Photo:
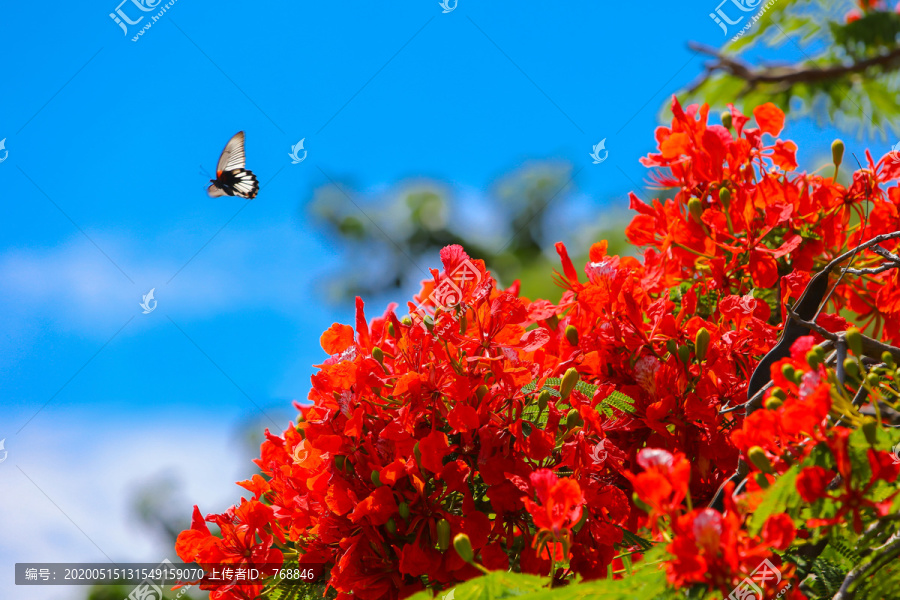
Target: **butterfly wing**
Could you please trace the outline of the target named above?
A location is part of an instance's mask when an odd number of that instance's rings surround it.
[[[225,196],[237,196],[249,199],[254,199],[259,190],[259,186],[257,178],[251,171],[244,169],[238,169],[234,170],[227,170],[221,173],[219,177],[208,187],[208,195],[212,197]]]
[[[207,188],[207,192],[210,197],[218,197],[228,195],[223,188],[218,185],[217,183],[213,183]]]
[[[244,135],[244,131],[240,131],[232,137],[226,145],[219,159],[217,167],[217,176],[221,176],[222,172],[245,168]]]
[[[257,178],[251,171],[244,169],[238,169],[232,172],[234,179],[233,187],[234,195],[249,199],[254,199],[259,190],[259,184]]]

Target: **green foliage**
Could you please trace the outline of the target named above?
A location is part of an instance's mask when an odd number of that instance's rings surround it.
[[[527,395],[534,395],[533,401],[524,408],[522,418],[534,423],[539,427],[545,427],[548,415],[547,410],[541,411],[536,400],[537,395],[545,390],[554,398],[560,398],[559,388],[562,382],[561,378],[548,378],[540,390],[535,390],[538,381],[533,381],[522,388],[522,392]],[[611,420],[617,417],[615,411],[631,415],[635,414],[634,399],[618,391],[614,391],[597,405],[596,410]],[[579,380],[574,389],[589,398],[593,397],[598,387]],[[570,406],[564,403],[558,403],[557,408],[562,411],[568,410]]]
[[[748,13],[740,23],[729,28],[728,39],[704,76],[684,93],[687,102],[705,102],[720,110],[731,101],[746,114],[754,107],[770,101],[786,111],[790,110],[814,117],[820,125],[836,122],[841,126],[886,137],[887,129],[897,134],[900,105],[896,101],[900,88],[900,46],[897,41],[900,34],[900,16],[888,8],[864,13],[857,21],[845,22],[849,3],[836,0],[778,0],[764,12],[756,22],[742,33],[740,28],[751,22],[756,13]],[[772,62],[749,63],[743,57],[751,52],[754,58],[778,52],[803,56],[796,63]],[[708,49],[700,48],[699,52],[712,55]]]
[[[526,574],[495,571],[432,595],[430,590],[411,596],[410,600],[496,600],[513,597],[519,600],[559,600],[600,598],[606,600],[632,600],[636,598],[649,598],[658,599],[687,597],[682,593],[678,593],[667,587],[665,573],[657,563],[666,556],[664,547],[660,544],[646,554],[643,561],[634,564],[633,573],[620,579],[606,579],[587,582],[575,582],[568,585],[551,588],[547,587],[549,579]]]
[[[783,474],[779,476],[766,493],[763,500],[751,517],[747,530],[752,534],[758,534],[766,520],[773,515],[784,512],[790,514],[796,512],[802,501],[796,492],[796,482],[800,469],[798,465],[794,465]]]
[[[814,593],[824,598],[830,598],[838,591],[846,575],[846,570],[834,561],[821,557],[814,562],[810,579],[810,590]]]
[[[319,582],[306,582],[295,580],[284,579],[271,584],[263,590],[261,597],[266,600],[318,600],[334,598],[336,594],[333,589],[325,595],[325,581],[327,581],[327,577],[321,577]]]
[[[543,274],[558,265],[551,245],[560,239],[557,233],[548,231],[551,226],[549,218],[573,192],[572,167],[567,164],[535,163],[501,178],[490,193],[476,205],[454,198],[444,183],[433,181],[400,182],[393,191],[371,199],[359,199],[348,185],[331,183],[316,189],[306,211],[327,230],[341,240],[354,257],[353,268],[328,278],[328,296],[333,300],[346,300],[358,295],[370,298],[429,278],[428,269],[438,267],[437,254],[446,245],[461,244],[472,257],[485,260],[501,285],[507,286],[520,279],[522,296],[557,298],[561,291]],[[573,233],[578,239],[577,247],[587,247],[592,241],[607,238],[611,254],[627,254],[630,250],[623,232],[627,214],[598,213],[596,219],[585,223]],[[587,257],[572,256],[576,263]]]
[[[900,566],[895,563],[888,563],[878,571],[877,576],[869,578],[863,581],[857,591],[857,598],[870,598],[874,599],[891,598],[896,597],[900,586]]]

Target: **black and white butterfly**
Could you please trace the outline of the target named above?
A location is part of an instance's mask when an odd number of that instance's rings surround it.
[[[245,168],[244,132],[240,131],[232,137],[226,145],[218,161],[216,172],[216,179],[211,179],[207,192],[210,197],[217,197],[227,195],[253,199],[259,191],[259,185],[256,176],[250,171]]]

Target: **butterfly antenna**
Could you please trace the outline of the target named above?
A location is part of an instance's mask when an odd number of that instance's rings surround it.
[[[209,179],[213,179],[209,173],[203,168],[202,164],[198,166],[200,167],[200,173],[209,178]]]

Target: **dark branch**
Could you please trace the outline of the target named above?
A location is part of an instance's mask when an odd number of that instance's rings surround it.
[[[781,84],[788,86],[804,83],[818,83],[836,80],[851,75],[861,73],[873,67],[880,67],[887,72],[900,68],[900,45],[887,53],[846,64],[835,64],[823,67],[805,66],[762,65],[755,67],[734,57],[723,54],[716,49],[706,45],[689,41],[689,49],[716,59],[705,64],[706,71],[695,84],[688,89],[688,93],[693,93],[715,73],[723,72],[745,81],[750,90],[760,84]]]

